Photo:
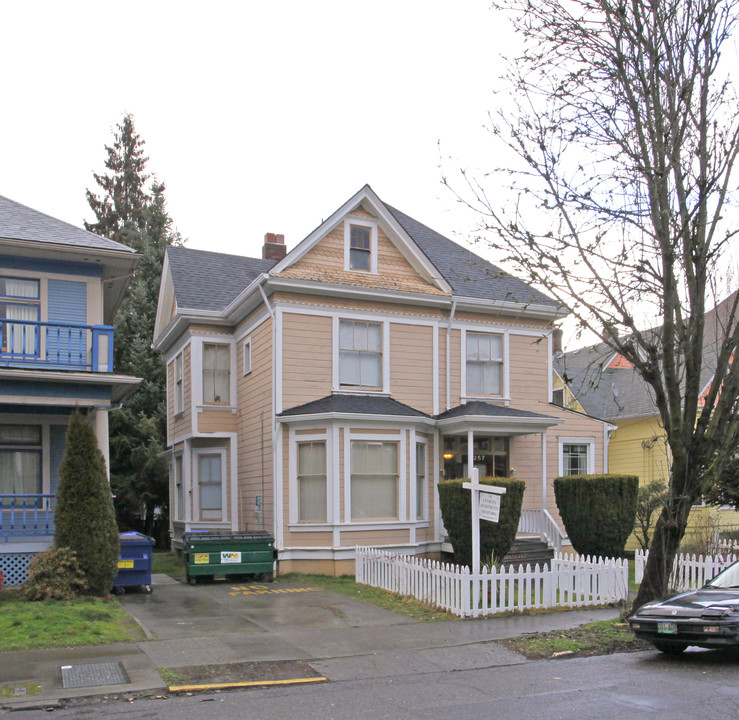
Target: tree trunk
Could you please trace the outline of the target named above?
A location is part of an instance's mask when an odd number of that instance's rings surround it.
[[[666,596],[669,590],[668,586],[674,560],[685,532],[692,503],[691,497],[682,496],[677,498],[671,498],[663,509],[654,532],[647,562],[641,584],[632,608],[632,612],[651,600]]]

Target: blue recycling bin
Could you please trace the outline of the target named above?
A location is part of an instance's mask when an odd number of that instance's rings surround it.
[[[120,533],[120,553],[118,563],[118,572],[114,582],[114,592],[121,593],[128,587],[142,587],[145,592],[152,592],[151,579],[153,547],[155,543],[154,539],[137,532]]]

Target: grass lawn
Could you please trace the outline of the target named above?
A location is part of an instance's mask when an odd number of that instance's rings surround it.
[[[538,659],[558,657],[580,657],[647,650],[652,648],[651,644],[635,637],[626,624],[617,619],[586,624],[569,630],[559,630],[546,633],[538,633],[502,641],[508,647],[527,656],[531,659]]]
[[[459,619],[454,615],[428,606],[412,598],[402,597],[383,590],[356,583],[353,576],[345,576],[337,577],[307,574],[291,574],[282,576],[278,580],[289,580],[307,583],[335,593],[354,598],[422,622],[434,622]]]
[[[152,573],[161,574],[165,574],[174,579],[179,579],[184,578],[186,574],[184,563],[173,553],[169,550],[155,550],[152,557]]]
[[[140,628],[120,606],[116,599],[107,600],[88,598],[62,602],[54,601],[33,602],[22,600],[18,591],[11,589],[5,589],[0,592],[0,651],[107,644],[115,642],[124,642],[143,639],[144,635]]]

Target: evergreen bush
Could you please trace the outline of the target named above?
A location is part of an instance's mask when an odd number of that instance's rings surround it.
[[[52,600],[64,601],[74,599],[86,592],[87,588],[87,583],[74,551],[66,547],[59,547],[50,549],[35,556],[30,562],[28,572],[28,579],[24,585],[24,594],[27,600],[33,601]]]
[[[627,540],[634,528],[639,481],[637,476],[607,474],[603,475],[571,475],[554,479],[554,491],[558,509],[570,540],[575,551],[584,556],[618,557],[622,554]]]
[[[501,498],[499,523],[480,521],[480,556],[484,561],[493,557],[501,561],[513,545],[520,518],[525,485],[524,481],[510,478],[480,478],[480,484],[505,487],[507,491]],[[472,566],[471,490],[463,488],[462,483],[470,481],[465,479],[445,480],[438,485],[442,519],[454,551],[455,562],[461,565]]]
[[[65,452],[59,469],[60,483],[57,495],[55,544],[57,548],[67,547],[73,550],[88,584],[88,593],[101,597],[110,593],[117,570],[117,562],[119,554],[119,538],[110,489],[107,478],[104,458],[100,450],[89,418],[76,411],[71,417],[67,433]]]

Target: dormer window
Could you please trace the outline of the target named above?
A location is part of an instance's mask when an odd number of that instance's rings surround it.
[[[345,271],[377,274],[377,225],[374,221],[350,217],[345,220]]]

